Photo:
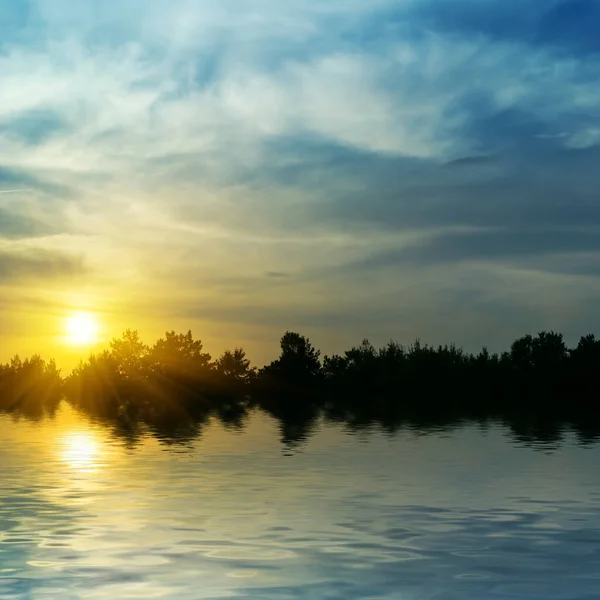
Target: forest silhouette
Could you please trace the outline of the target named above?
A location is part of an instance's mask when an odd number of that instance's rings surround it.
[[[279,421],[282,443],[291,448],[307,439],[322,419],[344,424],[351,432],[378,426],[392,433],[404,427],[426,433],[457,426],[467,422],[506,424],[520,442],[551,446],[560,442],[566,428],[573,430],[584,444],[600,439],[597,372],[600,365],[600,342],[593,334],[582,337],[576,347],[568,349],[561,334],[552,331],[520,337],[502,354],[491,353],[485,348],[475,355],[453,345],[431,346],[417,341],[406,347],[392,341],[378,349],[366,340],[340,355],[322,357],[306,336],[288,330],[280,339],[280,356],[262,369],[253,367],[242,348],[227,351],[214,360],[190,331],[178,334],[171,330],[151,346],[142,341],[137,331],[127,330],[104,351],[83,361],[65,378],[55,364],[36,355],[22,361],[17,355],[9,363],[0,365],[0,410],[38,420],[54,414],[63,400],[92,419],[102,422],[133,445],[147,431],[166,443],[188,443],[201,435],[202,427],[214,417],[230,428],[243,428],[249,413],[260,409]]]

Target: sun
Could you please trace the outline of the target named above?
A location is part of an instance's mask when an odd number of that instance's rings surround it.
[[[66,339],[70,344],[77,345],[90,345],[96,342],[98,338],[99,329],[99,325],[95,316],[91,313],[79,312],[68,317],[66,321]]]

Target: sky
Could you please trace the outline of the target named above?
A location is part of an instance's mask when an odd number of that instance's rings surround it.
[[[0,0],[0,359],[36,351],[69,364],[82,349],[69,348],[61,340],[64,319],[77,310],[93,311],[101,322],[103,343],[129,326],[151,342],[167,330],[192,331],[214,355],[240,344],[257,365],[276,357],[280,335],[288,328],[302,332],[326,353],[339,352],[367,337],[374,343],[421,341],[502,350],[517,336],[546,329],[563,331],[569,343],[600,326],[600,4],[595,0],[225,0],[105,0]]]

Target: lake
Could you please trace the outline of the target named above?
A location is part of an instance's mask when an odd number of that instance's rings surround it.
[[[62,406],[54,419],[29,420],[0,415],[0,598],[190,598],[455,600],[460,599],[598,599],[600,585],[600,447],[566,432],[561,443],[527,444],[499,424],[466,424],[447,430],[440,428],[425,433],[407,428],[391,433],[374,428],[354,433],[341,424],[319,422],[309,439],[297,445],[282,445],[278,422],[263,413],[253,412],[244,428],[228,427],[214,419],[179,444],[142,430],[129,439]]]

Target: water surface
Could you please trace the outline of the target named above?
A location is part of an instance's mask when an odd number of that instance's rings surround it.
[[[600,446],[583,446],[569,433],[559,448],[527,447],[500,426],[467,425],[426,435],[405,429],[392,435],[376,430],[351,435],[341,426],[322,423],[308,442],[292,451],[281,446],[277,423],[262,413],[253,413],[245,429],[228,429],[215,420],[207,424],[198,438],[176,445],[144,433],[129,441],[63,407],[55,419],[33,422],[0,415],[0,598],[117,598],[396,599],[598,599],[600,577]]]

